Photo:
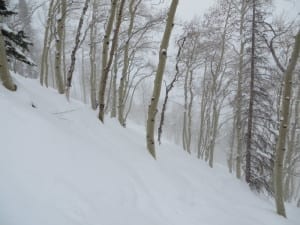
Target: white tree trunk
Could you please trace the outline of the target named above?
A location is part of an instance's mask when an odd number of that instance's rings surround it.
[[[105,31],[104,40],[103,38],[102,53],[101,76],[99,86],[99,93],[98,97],[99,109],[99,119],[103,122],[104,117],[105,103],[104,104],[105,99],[105,95],[108,71],[106,72],[108,58],[108,54],[110,42],[110,38],[113,26],[114,23],[118,0],[114,0],[112,1],[111,2],[111,7],[110,12]]]
[[[52,23],[53,11],[56,0],[51,0],[48,11],[48,15],[45,29],[44,40],[43,49],[41,59],[41,66],[40,71],[41,69],[40,76],[40,84],[43,85],[45,81],[45,84],[48,88],[48,62],[49,48],[51,41],[51,40],[53,37],[51,30]]]
[[[128,74],[129,60],[129,56],[130,40],[132,35],[135,18],[136,14],[137,8],[141,1],[139,1],[134,7],[134,3],[137,1],[135,0],[131,0],[129,4],[129,9],[130,19],[127,34],[127,40],[124,47],[123,60],[123,64],[122,73],[118,90],[118,119],[120,124],[125,127],[124,110],[125,112],[125,93],[126,93],[125,89],[125,85]]]
[[[283,164],[284,156],[286,149],[286,139],[288,128],[289,116],[289,112],[290,102],[292,90],[292,78],[293,72],[298,60],[300,49],[300,30],[297,35],[295,40],[295,44],[289,64],[287,69],[285,73],[284,83],[283,98],[281,108],[281,115],[280,120],[279,134],[277,143],[276,148],[276,155],[274,167],[274,185],[276,205],[277,213],[282,216],[286,217],[285,206],[284,208],[283,191]]]
[[[90,79],[90,96],[91,106],[93,110],[96,110],[97,108],[97,102],[96,98],[97,94],[96,83],[96,34],[97,30],[96,23],[97,16],[98,6],[97,0],[94,0],[93,4],[92,17],[90,32]]]
[[[91,0],[85,0],[84,4],[79,20],[78,24],[75,38],[75,42],[71,55],[71,61],[69,69],[67,73],[66,93],[67,100],[68,99],[69,99],[71,85],[72,83],[73,73],[75,69],[76,57],[76,53],[79,47],[80,43],[80,39],[82,27],[83,25],[84,17],[87,11],[89,5],[89,1]],[[84,74],[81,75],[84,76]]]
[[[59,9],[60,7],[60,17],[57,21],[57,25],[56,29],[55,38],[56,43],[55,48],[56,46],[55,53],[55,71],[56,89],[57,87],[59,93],[62,94],[64,93],[64,86],[62,72],[62,52],[63,40],[65,25],[66,16],[67,8],[67,1],[65,0],[60,0]]]
[[[159,61],[156,73],[152,95],[151,102],[148,109],[147,127],[146,132],[146,136],[147,148],[150,154],[156,159],[155,142],[154,136],[155,126],[155,119],[157,112],[157,108],[160,94],[161,90],[162,80],[165,68],[166,61],[167,57],[167,52],[170,38],[172,29],[175,23],[173,23],[178,3],[178,0],[172,0],[172,2],[169,10],[168,15],[167,21],[163,37],[160,48],[159,57]]]

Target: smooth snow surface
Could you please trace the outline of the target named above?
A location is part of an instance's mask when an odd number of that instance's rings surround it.
[[[107,118],[104,126],[97,120],[96,113],[87,106],[74,100],[69,104],[65,98],[53,90],[40,87],[38,82],[14,76],[18,84],[18,92],[6,91],[0,84],[0,225],[201,225],[299,225],[300,217],[300,209],[288,206],[288,220],[276,215],[273,202],[258,196],[248,190],[247,186],[227,173],[227,169],[217,165],[215,169],[210,169],[207,164],[188,155],[174,145],[166,143],[158,149],[158,161],[153,160],[146,151],[145,145],[144,128],[129,122],[129,128],[121,128],[116,121]]]

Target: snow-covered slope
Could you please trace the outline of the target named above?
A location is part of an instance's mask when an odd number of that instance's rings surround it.
[[[275,214],[272,201],[256,196],[242,183],[231,176],[221,166],[211,169],[204,163],[186,154],[179,148],[171,144],[165,144],[158,149],[158,160],[154,161],[146,151],[144,136],[144,128],[131,124],[129,128],[123,129],[113,120],[107,119],[104,125],[100,124],[95,113],[87,106],[73,100],[69,103],[55,91],[40,87],[37,82],[16,76],[19,90],[15,93],[6,91],[0,84],[0,224],[7,225],[181,225],[222,225],[226,224],[237,225],[299,225],[300,217],[300,209],[288,207],[288,219],[283,219]]]

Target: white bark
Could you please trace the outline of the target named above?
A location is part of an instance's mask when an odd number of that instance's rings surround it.
[[[104,122],[105,104],[105,97],[106,85],[110,68],[111,64],[112,64],[113,56],[114,55],[117,42],[119,29],[121,24],[123,8],[125,1],[123,0],[122,1],[119,8],[119,12],[117,20],[118,20],[115,30],[111,48],[109,58],[108,60],[108,52],[110,40],[110,37],[113,25],[116,12],[117,4],[118,0],[113,0],[111,4],[111,9],[110,14],[107,25],[103,42],[102,59],[102,63],[101,78],[99,88],[99,113],[98,117],[101,122]]]
[[[49,54],[50,44],[53,38],[53,34],[51,30],[51,28],[53,24],[53,15],[55,7],[56,3],[57,4],[56,0],[51,0],[48,11],[47,20],[45,29],[44,40],[43,49],[41,59],[41,66],[40,79],[40,83],[42,86],[45,82],[45,86],[48,87],[48,62],[48,58]]]
[[[295,39],[295,44],[291,58],[287,69],[285,73],[284,83],[283,98],[281,108],[281,117],[278,140],[276,147],[276,155],[274,167],[274,185],[276,205],[277,213],[282,216],[286,217],[285,206],[284,208],[283,191],[283,164],[284,156],[286,149],[286,139],[288,128],[289,112],[290,102],[292,90],[292,78],[293,72],[298,60],[300,49],[300,30]]]
[[[163,37],[160,48],[159,57],[159,61],[156,74],[152,95],[151,102],[148,109],[147,127],[146,131],[146,135],[147,149],[154,159],[156,159],[155,142],[154,136],[155,124],[155,120],[157,112],[157,108],[160,94],[161,90],[162,80],[165,68],[166,61],[167,57],[167,52],[170,38],[172,29],[175,23],[173,23],[178,3],[178,0],[172,0],[172,2],[169,11],[166,25]]]
[[[64,93],[64,86],[62,72],[62,51],[63,41],[63,37],[65,26],[66,15],[67,9],[67,1],[65,0],[60,0],[59,9],[60,7],[60,17],[57,21],[56,31],[55,36],[56,45],[55,46],[55,71],[56,89],[57,87],[59,93],[62,94]]]

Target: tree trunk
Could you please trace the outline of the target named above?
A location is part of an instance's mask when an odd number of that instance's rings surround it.
[[[86,105],[87,102],[86,93],[85,75],[85,61],[84,48],[82,48],[82,61],[81,65],[82,69],[81,67],[82,71],[81,77],[82,85],[81,83],[82,87],[82,93],[83,101]]]
[[[96,13],[98,9],[97,4],[98,4],[96,0],[94,0],[93,5],[92,15],[92,19],[90,31],[90,96],[91,106],[93,110],[96,110],[97,108],[97,102],[96,98],[97,94],[96,83],[96,34],[97,30],[96,23],[96,17],[97,17]]]
[[[219,116],[222,104],[222,100],[219,100],[220,96],[218,94],[220,90],[222,83],[222,76],[223,78],[224,74],[222,71],[222,67],[224,63],[224,58],[226,50],[227,35],[228,31],[229,19],[231,15],[231,7],[232,1],[230,1],[228,5],[228,9],[226,13],[226,16],[222,34],[221,39],[221,46],[220,57],[216,66],[215,70],[211,69],[212,83],[210,93],[211,91],[211,97],[213,113],[212,120],[212,126],[210,129],[210,133],[208,149],[208,157],[209,165],[212,169],[213,165],[214,156],[215,148],[215,144],[218,131],[219,127]],[[226,96],[223,96],[223,100],[224,98]]]
[[[115,56],[113,68],[112,75],[112,99],[111,114],[111,118],[115,118],[117,114],[117,82],[118,66],[118,62],[119,58],[118,53],[116,50]]]
[[[242,127],[241,115],[242,107],[242,84],[244,69],[244,55],[245,41],[243,40],[244,30],[245,17],[246,9],[247,4],[246,4],[245,0],[242,1],[240,24],[239,33],[241,41],[240,40],[239,59],[239,60],[238,82],[236,100],[236,122],[234,125],[236,128],[236,136],[237,140],[236,149],[236,176],[239,180],[241,177],[241,170],[242,150],[242,140],[243,142]]]
[[[292,125],[292,129],[290,129],[289,133],[291,137],[289,138],[287,146],[288,146],[284,161],[284,168],[286,171],[284,186],[284,197],[285,201],[290,201],[293,193],[292,192],[292,188],[291,184],[294,179],[293,173],[294,165],[292,165],[292,158],[295,152],[296,144],[296,140],[297,128],[299,127],[300,123],[299,111],[300,109],[300,88],[298,85],[297,90],[297,92],[295,100],[294,113],[294,121],[289,123]],[[298,81],[299,83],[299,78],[296,82]],[[293,105],[292,103],[291,106]]]
[[[202,88],[203,90],[201,96],[201,101],[200,118],[200,122],[199,133],[197,149],[198,147],[198,153],[197,155],[199,159],[202,158],[203,160],[204,146],[204,141],[205,135],[204,137],[205,130],[204,132],[205,122],[205,111],[207,103],[207,96],[208,92],[206,90],[205,84],[207,73],[207,62],[205,62],[204,75],[202,83]]]
[[[124,127],[125,127],[124,115],[125,105],[125,85],[126,79],[128,75],[129,59],[129,55],[130,41],[132,34],[136,12],[137,8],[141,1],[138,2],[134,8],[134,4],[136,0],[131,0],[129,4],[129,8],[130,18],[129,25],[127,33],[127,40],[124,47],[123,60],[123,64],[122,73],[118,90],[118,120],[120,124]]]
[[[89,5],[89,1],[91,0],[85,0],[84,6],[82,10],[80,18],[78,24],[76,34],[74,47],[71,54],[71,61],[69,69],[67,73],[66,93],[66,96],[69,101],[70,90],[73,76],[74,68],[75,70],[76,57],[76,53],[79,47],[80,41],[81,32],[83,24],[84,17],[87,11]],[[83,73],[82,76],[84,76]]]
[[[110,36],[112,29],[116,11],[117,5],[117,0],[113,0],[112,3],[110,15],[104,38],[103,44],[102,61],[102,67],[100,84],[99,91],[99,113],[98,117],[99,119],[102,123],[104,122],[105,104],[105,97],[106,85],[110,69],[113,59],[117,43],[120,26],[122,21],[122,17],[125,0],[122,0],[120,4],[119,9],[116,26],[114,32],[114,36],[112,42],[112,44],[108,61],[107,62],[109,43]]]
[[[276,146],[276,154],[274,168],[274,185],[276,205],[277,213],[282,216],[286,217],[285,206],[284,208],[283,191],[283,183],[282,179],[283,171],[283,163],[284,155],[286,148],[286,138],[288,129],[289,111],[290,103],[292,88],[292,76],[299,56],[300,46],[300,32],[299,30],[295,40],[295,44],[289,64],[285,73],[284,83],[283,98],[281,108],[281,118],[278,138]]]
[[[8,90],[15,91],[17,90],[17,86],[13,81],[10,74],[7,61],[7,58],[5,45],[4,38],[0,29],[0,78],[4,87],[8,89]],[[0,20],[2,23],[2,19],[0,16]]]
[[[184,46],[184,42],[185,44],[186,37],[182,38],[184,39],[178,41],[178,46],[179,46],[176,58],[176,63],[175,67],[176,73],[173,79],[170,83],[168,86],[167,84],[165,96],[163,104],[162,109],[159,126],[158,131],[158,141],[160,145],[161,143],[161,139],[163,128],[162,130],[163,126],[165,117],[165,113],[167,106],[169,95],[170,92],[173,88],[175,83],[178,79],[179,74],[180,76],[179,65],[180,57],[182,49]],[[181,43],[179,42],[182,41]]]
[[[48,15],[45,29],[44,40],[43,49],[41,59],[41,65],[40,80],[40,84],[43,85],[45,80],[46,87],[47,85],[48,87],[48,81],[47,83],[46,78],[48,79],[48,75],[47,77],[46,74],[48,70],[48,65],[47,67],[48,61],[49,47],[52,34],[51,29],[50,29],[52,25],[52,16],[56,0],[51,0],[48,11]],[[49,33],[50,31],[50,35]]]
[[[193,90],[192,84],[193,80],[193,71],[190,71],[189,88],[189,97],[190,97],[188,106],[187,119],[187,151],[190,155],[191,154],[191,150],[192,134],[192,111],[194,95]]]
[[[60,17],[57,21],[57,25],[56,29],[55,38],[56,43],[55,48],[56,46],[55,53],[55,71],[56,89],[57,87],[59,93],[62,94],[64,93],[64,86],[62,74],[62,55],[63,35],[65,27],[65,23],[67,8],[67,1],[65,0],[60,0],[59,9],[60,7],[60,12],[61,16]]]
[[[150,104],[148,110],[147,126],[146,133],[147,149],[154,159],[156,159],[155,143],[154,134],[155,123],[155,119],[157,112],[157,107],[161,90],[162,80],[164,72],[167,56],[167,51],[169,43],[171,32],[174,25],[173,21],[175,16],[176,10],[178,4],[178,0],[172,0],[172,2],[169,11],[166,25],[163,37],[160,48],[159,57],[159,61],[156,73],[152,95]]]
[[[233,166],[234,164],[233,160],[234,148],[236,140],[236,125],[235,127],[236,121],[236,116],[234,116],[233,121],[232,133],[230,143],[230,147],[227,159],[228,168],[230,173],[234,172],[233,171]]]
[[[219,123],[219,119],[220,109],[217,109],[217,105],[218,104],[214,103],[213,110],[213,114],[212,123],[213,127],[211,129],[211,134],[209,148],[209,165],[212,169],[213,167],[214,153],[215,149],[215,145],[218,129]]]
[[[247,184],[251,184],[252,179],[251,168],[251,164],[252,144],[252,129],[253,123],[252,125],[253,119],[253,114],[254,94],[254,89],[255,69],[255,50],[256,46],[255,39],[255,35],[256,29],[255,31],[256,23],[256,0],[252,0],[252,31],[251,44],[252,42],[251,51],[251,61],[250,82],[250,96],[248,112],[248,119],[247,132],[246,153],[246,162],[245,177]]]
[[[184,85],[184,103],[183,116],[182,137],[182,141],[183,149],[186,151],[188,151],[187,147],[188,143],[187,125],[187,121],[188,105],[188,86],[189,68],[189,63],[187,63],[186,70]]]

